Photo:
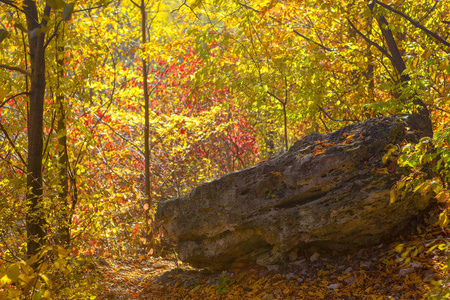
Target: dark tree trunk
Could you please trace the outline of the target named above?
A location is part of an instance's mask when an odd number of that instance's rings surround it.
[[[404,103],[411,99],[406,98],[401,94],[411,80],[409,74],[405,73],[406,65],[396,42],[393,34],[389,27],[387,19],[382,15],[377,18],[378,24],[380,28],[389,50],[391,57],[390,59],[393,66],[397,72],[400,78],[401,91],[399,96],[399,100]],[[426,105],[417,95],[413,95],[412,103],[418,106],[418,114],[413,114],[411,117],[421,124],[420,129],[428,136],[433,136],[432,122],[431,121],[429,111]]]
[[[29,96],[28,141],[27,185],[26,205],[27,207],[26,224],[27,228],[27,252],[28,256],[32,256],[38,253],[45,242],[46,236],[46,221],[44,215],[44,210],[42,201],[43,189],[42,171],[43,139],[43,118],[45,89],[46,85],[45,74],[45,33],[39,31],[46,26],[51,9],[48,5],[45,6],[43,20],[41,24],[38,23],[39,17],[35,1],[29,0],[24,0],[24,11],[26,12],[31,69],[31,78]]]

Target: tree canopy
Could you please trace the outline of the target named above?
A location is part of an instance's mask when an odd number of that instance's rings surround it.
[[[436,217],[441,228],[448,228],[447,210],[449,170],[450,0],[397,1],[237,0],[147,0],[77,1],[51,0],[0,0],[0,266],[0,298],[52,298],[59,289],[63,294],[85,298],[95,295],[97,289],[81,279],[86,257],[149,256],[169,255],[170,247],[154,220],[154,213],[159,202],[184,195],[196,186],[236,170],[245,168],[288,149],[298,139],[308,134],[329,132],[348,124],[383,115],[414,114],[430,138],[396,148],[401,154],[399,163],[410,168],[412,173],[394,186],[393,198],[406,188],[421,191],[432,188],[442,206]],[[432,175],[421,171],[427,162],[434,164]],[[67,280],[56,283],[66,275]]]

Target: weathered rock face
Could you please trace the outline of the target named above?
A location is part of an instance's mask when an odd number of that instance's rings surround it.
[[[418,140],[422,135],[420,131],[414,131],[414,123],[406,117],[382,117],[351,125],[329,134],[312,134],[296,142],[286,153],[248,169],[231,173],[219,179],[198,187],[187,196],[160,203],[155,219],[162,222],[169,235],[177,244],[176,249],[181,260],[190,263],[196,267],[209,267],[215,269],[225,269],[233,265],[259,264],[263,265],[278,264],[294,259],[306,249],[312,248],[341,251],[348,249],[378,243],[383,239],[397,233],[415,216],[428,205],[429,199],[412,193],[390,205],[390,189],[400,177],[402,171],[392,163],[383,164],[382,159],[390,144],[400,144],[405,140]]]

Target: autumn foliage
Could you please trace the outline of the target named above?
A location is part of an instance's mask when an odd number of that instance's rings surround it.
[[[398,145],[395,151],[401,153],[398,163],[410,168],[412,172],[393,187],[393,202],[406,189],[422,192],[433,189],[440,206],[427,222],[446,233],[448,224],[449,137],[450,26],[450,1],[279,1],[161,0],[138,3],[127,1],[0,0],[0,162],[0,298],[54,299],[56,290],[68,297],[93,299],[101,289],[90,283],[85,275],[94,258],[174,256],[167,240],[153,218],[158,202],[183,195],[198,185],[233,171],[247,167],[287,149],[296,139],[313,132],[329,132],[350,123],[381,115],[421,113],[426,105],[435,135],[416,144]],[[149,120],[150,202],[145,198],[143,60],[148,66]],[[225,299],[226,287],[237,284],[244,279],[226,275],[229,281],[219,281],[214,293]],[[439,243],[427,243],[414,257],[431,250],[448,251],[448,241],[439,237]],[[258,280],[253,273],[246,278],[242,288],[247,291],[257,284],[264,289],[272,280]],[[410,295],[429,293],[432,288],[447,289],[445,278],[435,278],[434,286]],[[406,253],[393,245],[388,255],[388,268],[398,268],[393,252]],[[141,43],[142,4],[146,13],[147,42]],[[392,43],[385,38],[390,31],[400,56],[393,55]],[[331,292],[325,288],[304,292],[327,295]],[[418,277],[408,279],[418,284],[428,284]],[[281,296],[290,283],[280,283]],[[338,266],[332,266],[322,274],[328,275]],[[449,264],[440,264],[446,274]],[[435,238],[422,233],[421,239]],[[433,172],[425,172],[431,163]]]

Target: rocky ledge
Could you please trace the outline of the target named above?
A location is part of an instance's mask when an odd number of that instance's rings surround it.
[[[189,195],[161,203],[157,209],[156,220],[161,222],[170,237],[175,243],[179,258],[195,267],[207,267],[218,270],[237,266],[282,264],[296,259],[310,249],[317,251],[343,251],[372,245],[397,234],[428,206],[431,197],[410,193],[390,204],[390,190],[406,171],[397,166],[395,157],[382,161],[391,145],[400,145],[406,141],[415,142],[426,134],[417,129],[417,119],[410,116],[375,118],[347,126],[329,134],[312,134],[298,141],[285,153],[247,169],[231,173],[223,177],[195,188]]]

